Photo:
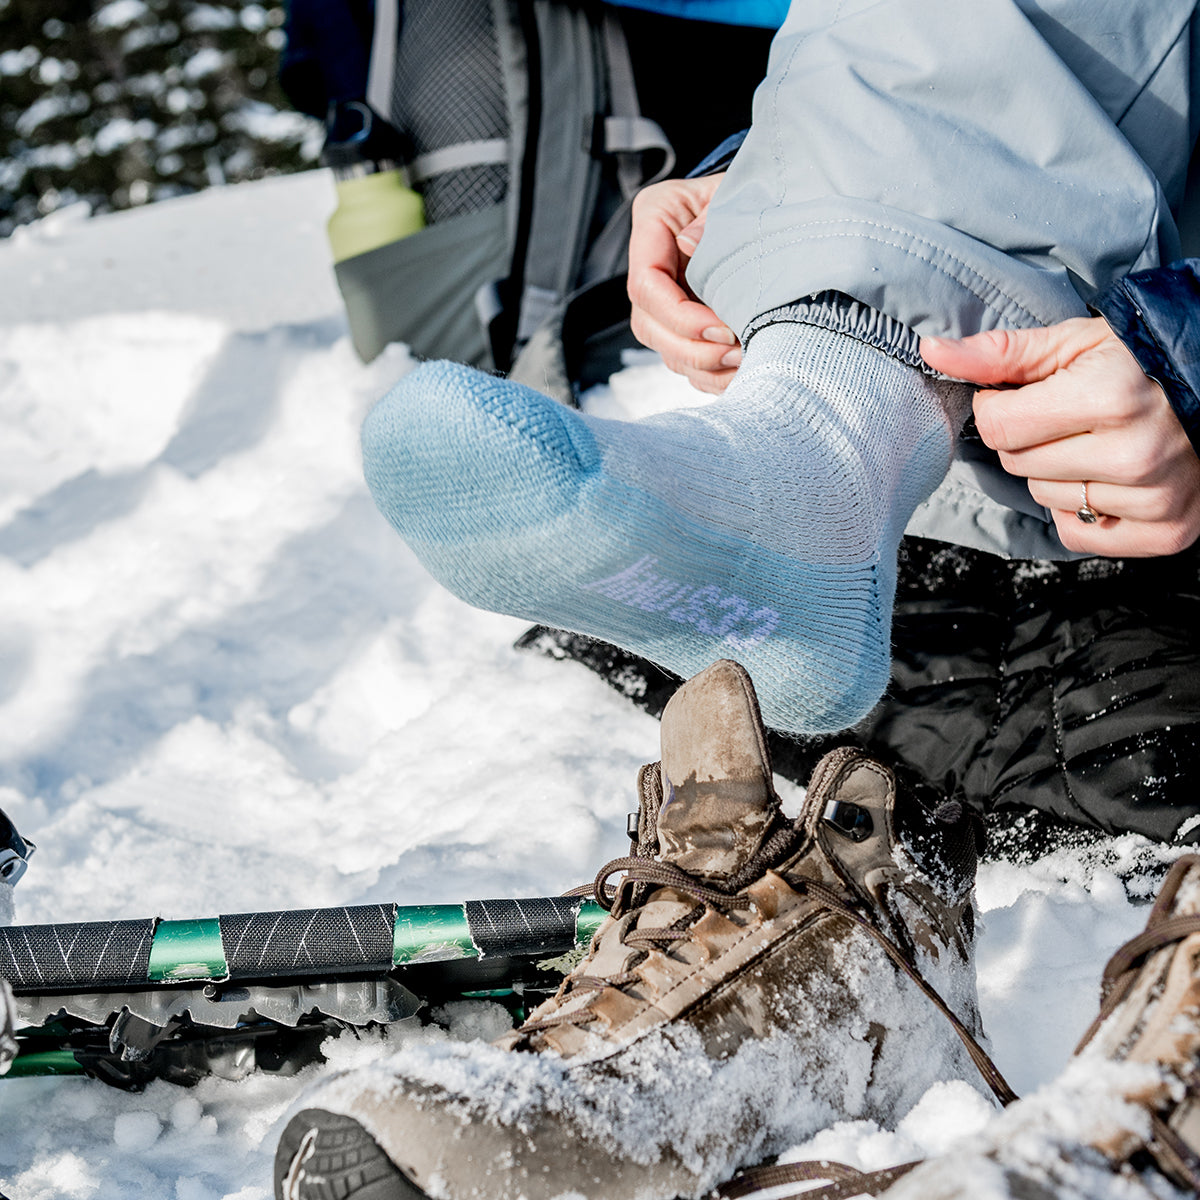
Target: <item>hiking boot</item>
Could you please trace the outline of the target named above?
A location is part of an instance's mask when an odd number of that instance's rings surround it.
[[[887,1196],[887,1200],[962,1200],[984,1196],[1001,1200],[1121,1200],[1200,1194],[1200,856],[1190,855],[1173,864],[1143,931],[1115,953],[1103,975],[1101,1012],[1059,1078],[1012,1106],[966,1148],[920,1165],[889,1190],[862,1189],[866,1194]]]
[[[544,1200],[570,1193],[594,1200],[645,1200],[702,1194],[742,1164],[780,1150],[842,1118],[894,1122],[938,1079],[976,1077],[966,1047],[979,1061],[970,908],[976,849],[972,824],[955,805],[932,811],[898,789],[893,772],[854,749],[836,750],[819,763],[798,818],[785,818],[773,785],[762,723],[749,677],[738,664],[722,660],[679,688],[662,715],[662,762],[643,769],[634,853],[603,868],[594,891],[611,912],[579,964],[523,1025],[491,1045],[454,1043],[417,1046],[322,1084],[287,1127],[276,1160],[277,1195],[288,1200],[386,1200],[426,1195],[443,1200]],[[386,1160],[394,1174],[359,1185],[363,1161],[375,1171]]]

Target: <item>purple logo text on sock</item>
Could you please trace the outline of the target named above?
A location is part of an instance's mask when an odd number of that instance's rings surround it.
[[[673,622],[694,627],[702,634],[721,638],[734,649],[749,649],[761,643],[774,633],[780,622],[780,614],[772,608],[763,606],[753,609],[747,601],[712,584],[696,587],[657,573],[653,569],[658,561],[655,556],[646,555],[630,566],[614,575],[585,584],[585,588],[624,605],[650,613],[660,613]]]

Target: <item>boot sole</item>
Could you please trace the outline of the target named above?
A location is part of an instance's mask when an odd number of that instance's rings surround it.
[[[356,1120],[319,1109],[309,1109],[301,1112],[290,1121],[281,1138],[275,1159],[274,1184],[276,1200],[429,1200],[428,1196],[414,1184],[393,1164],[375,1141]]]

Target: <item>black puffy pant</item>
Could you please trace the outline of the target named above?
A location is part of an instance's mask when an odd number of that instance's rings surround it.
[[[977,812],[1033,808],[1069,822],[1113,832],[1132,831],[1163,841],[1200,842],[1200,555],[1193,551],[1172,558],[1139,560],[1091,559],[1075,563],[1016,562],[928,540],[906,538],[902,544],[893,629],[894,666],[888,692],[868,717],[851,731],[777,747],[785,772],[803,780],[821,752],[853,741],[882,758],[906,765],[949,798],[959,800]]]

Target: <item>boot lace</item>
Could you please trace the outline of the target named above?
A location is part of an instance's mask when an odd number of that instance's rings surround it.
[[[1190,869],[1200,867],[1200,855],[1186,855],[1176,861],[1162,887],[1159,900],[1152,909],[1145,929],[1118,948],[1107,964],[1102,977],[1102,1001],[1099,1013],[1079,1043],[1076,1054],[1091,1041],[1101,1026],[1132,990],[1148,957],[1160,950],[1200,933],[1200,914],[1170,915],[1168,902],[1173,899],[1184,876]],[[1176,1133],[1162,1113],[1151,1112],[1151,1139],[1147,1148],[1165,1173],[1200,1195],[1200,1156]],[[1194,1062],[1191,1071],[1185,1073],[1182,1080],[1189,1095],[1200,1095],[1200,1079]]]
[[[678,867],[652,859],[630,856],[612,860],[603,867],[592,884],[571,890],[567,895],[592,894],[597,904],[617,916],[639,907],[642,894],[666,888],[695,899],[698,907],[670,926],[649,928],[629,927],[620,934],[620,944],[641,953],[633,961],[635,966],[652,949],[667,949],[672,943],[689,937],[688,930],[706,906],[722,911],[750,908],[751,900],[745,893],[730,893],[706,884]],[[639,977],[635,970],[605,976],[582,974],[568,976],[559,997],[635,983]],[[527,1021],[519,1027],[519,1033],[528,1034],[566,1024],[584,1024],[596,1019],[597,1014],[585,1008]],[[607,881],[617,873],[625,873],[616,888]]]
[[[978,1071],[1003,1106],[1018,1098],[988,1054],[901,948],[861,908],[831,888],[815,880],[800,879],[790,883],[794,890],[806,895],[819,906],[845,917],[875,940],[895,966],[930,1000],[958,1035]],[[596,902],[616,916],[637,906],[645,896],[637,888],[670,888],[720,911],[751,906],[750,897],[743,892],[728,893],[704,883],[674,865],[636,855],[612,860],[601,869],[591,887]],[[689,937],[688,930],[700,914],[699,908],[669,927],[649,929],[631,928],[622,932],[621,943],[642,952]],[[560,998],[569,994],[627,985],[639,979],[635,970],[609,976],[577,975],[565,979]],[[524,1022],[518,1032],[529,1034],[566,1024],[586,1024],[599,1016],[586,1007]],[[613,889],[607,881],[616,873],[625,872],[621,883]]]

